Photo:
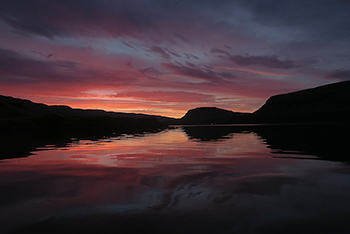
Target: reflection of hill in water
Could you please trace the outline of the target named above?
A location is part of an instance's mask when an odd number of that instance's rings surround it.
[[[222,125],[215,125],[211,126],[190,126],[184,127],[184,130],[187,135],[190,139],[197,139],[201,141],[209,141],[214,140],[225,139],[230,138],[229,134],[236,133],[240,133],[247,130],[246,128],[242,127],[234,127]]]
[[[46,116],[23,119],[10,119],[0,120],[0,159],[23,157],[30,155],[34,151],[47,145],[62,147],[72,142],[72,139],[87,140],[96,140],[113,136],[117,136],[123,134],[141,134],[149,132],[157,132],[165,128],[155,119],[142,119],[102,117],[66,117],[54,116]]]
[[[231,133],[253,132],[264,139],[269,148],[271,148],[274,153],[282,154],[286,154],[286,157],[290,157],[294,154],[297,159],[299,154],[308,155],[314,155],[323,159],[332,160],[346,161],[350,159],[350,148],[349,144],[350,140],[350,125],[324,124],[326,125],[263,125],[241,126],[219,126],[193,127],[185,127],[184,130],[190,139],[198,139],[202,141],[216,140],[229,138]]]
[[[315,155],[323,159],[332,160],[346,161],[350,159],[350,150],[349,143],[350,137],[349,135],[350,125],[338,125],[335,124],[331,125],[304,125],[268,126],[256,128],[255,132],[264,139],[266,139],[266,143],[275,153],[290,154],[294,152],[297,154]]]
[[[224,125],[202,126],[189,126],[183,128],[189,139],[196,139],[200,141],[212,141],[232,138],[237,133],[253,132],[263,139],[267,145],[277,157],[281,156],[298,158],[301,155],[315,155],[322,159],[341,161],[350,161],[350,125],[342,124],[326,124],[324,125],[257,125],[235,126]],[[0,134],[0,138],[1,142],[0,147],[0,159],[27,156],[36,149],[48,145],[54,145],[58,147],[64,146],[72,142],[70,137],[55,138],[53,139],[45,137],[41,138],[36,138],[31,135],[21,134],[14,133],[12,134]],[[84,138],[87,139],[99,139],[97,138]]]

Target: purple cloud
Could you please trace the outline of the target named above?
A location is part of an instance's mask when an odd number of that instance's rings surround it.
[[[350,70],[346,70],[338,69],[340,70],[335,70],[328,73],[326,76],[327,79],[336,79],[344,81],[349,80],[350,80]]]
[[[236,55],[230,57],[230,60],[234,63],[241,66],[245,66],[258,65],[270,68],[287,69],[296,68],[297,66],[294,62],[290,60],[286,60],[284,61],[280,60],[275,56],[244,56]]]
[[[216,53],[230,55],[229,53],[223,50],[215,48],[212,49],[208,52],[212,53]]]
[[[64,87],[75,87],[74,91],[90,88],[115,89],[121,85],[133,89],[141,89],[145,86],[153,90],[168,88],[175,89],[196,89],[196,93],[212,93],[214,87],[218,97],[225,96],[229,99],[236,94],[248,95],[261,98],[277,93],[305,88],[309,88],[304,80],[312,79],[312,84],[319,85],[330,82],[326,79],[343,80],[350,80],[350,72],[346,55],[350,53],[348,40],[350,36],[350,19],[348,15],[350,5],[340,1],[324,0],[321,5],[317,0],[304,1],[300,0],[285,2],[274,0],[265,1],[249,0],[201,0],[186,1],[180,0],[131,0],[105,0],[101,1],[87,0],[12,0],[1,2],[0,13],[0,43],[5,50],[0,50],[0,91],[10,93],[8,86],[15,83],[12,93],[19,93],[20,81],[24,90],[30,86],[42,90],[41,85],[51,84],[54,89],[57,83]],[[176,74],[186,79],[202,79],[201,82],[176,83],[173,79],[165,78],[169,73]],[[259,82],[259,90],[253,87],[257,82]],[[272,83],[270,75],[275,77]],[[299,79],[292,79],[295,74]],[[236,82],[229,82],[234,78]]]
[[[152,46],[148,51],[158,55],[165,59],[170,60],[171,58],[171,57],[165,50],[158,46]]]
[[[185,55],[187,59],[189,59],[193,58],[199,60],[199,57],[196,56],[192,54],[188,53],[184,53],[184,55]]]
[[[168,63],[163,63],[162,65],[176,74],[185,76],[204,79],[215,83],[221,83],[223,82],[223,78],[235,78],[236,76],[230,73],[224,72],[216,72],[208,68],[201,68],[191,63],[186,62],[188,66],[187,66],[177,63],[180,65],[176,65]]]
[[[46,76],[50,77],[54,71],[54,63],[47,61],[35,60],[28,56],[26,56],[11,50],[0,49],[0,79],[6,78],[4,79],[9,80],[16,78],[19,78],[34,81]]]
[[[119,1],[73,1],[65,0],[57,1],[53,0],[49,1],[38,0],[28,1],[15,0],[2,2],[0,12],[0,19],[23,34],[32,35],[39,35],[52,39],[56,37],[68,37],[73,35],[96,36],[100,37],[109,36],[127,36],[136,37],[136,32],[152,27],[153,23],[152,17],[148,14],[139,10],[131,4]]]
[[[101,70],[84,66],[78,62],[63,60],[39,60],[11,50],[0,49],[0,82],[15,83],[19,80],[32,83],[49,82],[56,82],[69,84],[85,82],[94,82],[116,84],[131,82],[130,77],[126,78],[119,75],[114,72],[106,70]]]
[[[180,58],[182,58],[182,56],[174,52],[175,51],[170,51],[170,50],[165,48],[164,50],[174,56]]]
[[[145,75],[146,74],[151,74],[158,75],[163,74],[155,68],[153,67],[145,67],[147,68],[139,69],[139,70],[141,73]]]

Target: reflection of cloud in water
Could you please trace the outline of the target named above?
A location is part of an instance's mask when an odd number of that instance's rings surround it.
[[[182,129],[176,129],[139,137],[132,137],[95,141],[76,142],[65,148],[52,148],[35,152],[37,154],[27,158],[3,160],[0,167],[0,220],[7,220],[0,224],[5,231],[28,225],[33,233],[43,230],[69,233],[69,230],[81,230],[88,227],[85,231],[118,231],[131,232],[138,228],[134,225],[126,226],[122,223],[138,224],[146,230],[161,233],[171,226],[175,233],[185,233],[189,231],[197,233],[227,233],[233,231],[241,233],[272,232],[287,231],[286,227],[292,228],[301,222],[303,226],[299,233],[315,229],[317,225],[340,231],[348,230],[349,224],[344,217],[350,217],[350,170],[347,164],[317,160],[294,160],[272,157],[271,150],[255,132],[233,132],[226,140],[202,141],[188,139]]]

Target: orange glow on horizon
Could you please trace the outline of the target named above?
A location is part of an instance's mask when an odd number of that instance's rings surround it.
[[[215,107],[224,109],[231,110],[230,106],[218,103],[212,103],[202,104],[198,105],[189,103],[190,104],[179,103],[161,104],[151,103],[145,104],[133,102],[134,103],[107,103],[96,101],[98,102],[81,102],[73,100],[65,103],[59,102],[46,102],[43,104],[52,105],[66,105],[72,108],[81,109],[97,109],[107,111],[115,112],[132,113],[141,114],[154,115],[175,118],[181,118],[186,114],[188,110],[193,109],[199,107]],[[246,110],[242,105],[243,109],[236,108],[231,111],[238,112],[245,112],[250,113],[254,111]]]
[[[129,113],[135,113],[153,115],[177,118],[181,118],[186,114],[188,110],[200,107],[216,107],[229,110],[236,112],[254,112],[245,104],[235,104],[233,109],[232,106],[233,101],[238,103],[239,99],[226,98],[225,96],[217,97],[217,100],[214,99],[209,101],[201,100],[206,95],[200,95],[182,92],[169,92],[168,91],[168,96],[161,96],[167,92],[131,92],[121,96],[113,96],[109,95],[99,96],[82,95],[80,96],[58,95],[53,96],[44,94],[40,95],[32,95],[28,94],[24,93],[20,95],[15,95],[12,97],[30,100],[35,103],[42,103],[48,105],[63,105],[78,109],[98,109],[107,111]],[[151,95],[160,94],[159,98],[164,100],[157,101],[157,97],[152,97],[148,98],[147,95]],[[175,95],[173,101],[171,95]],[[182,95],[182,97],[177,97],[176,95]],[[186,98],[190,101],[185,102]],[[194,99],[198,97],[198,101]],[[187,97],[184,95],[190,95]],[[129,94],[132,96],[127,96]]]

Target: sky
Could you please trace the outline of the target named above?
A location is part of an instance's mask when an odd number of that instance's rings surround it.
[[[350,80],[350,0],[271,0],[267,1],[257,0],[30,0],[0,0],[0,94],[52,105],[68,105],[75,108],[141,113],[174,117],[181,117],[190,109],[202,106],[223,108],[237,112],[253,112],[263,105],[270,96],[342,81]]]

